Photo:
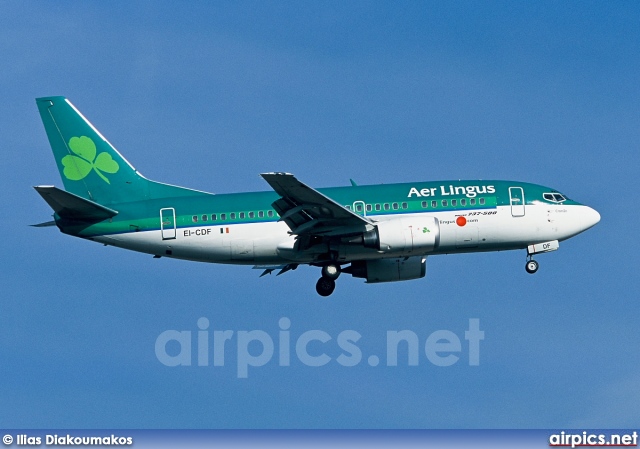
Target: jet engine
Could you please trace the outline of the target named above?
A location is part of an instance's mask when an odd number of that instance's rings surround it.
[[[404,217],[385,221],[381,221],[376,224],[374,229],[363,234],[363,245],[367,248],[371,248],[386,253],[399,253],[404,255],[423,254],[433,251],[439,246],[440,240],[440,231],[438,219],[434,217]]]

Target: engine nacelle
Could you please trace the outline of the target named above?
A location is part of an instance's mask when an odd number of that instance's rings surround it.
[[[426,257],[420,256],[408,257],[388,259],[383,259],[360,261],[354,261],[349,268],[343,271],[352,273],[352,277],[365,278],[367,283],[393,282],[418,279],[426,276]]]
[[[433,251],[439,246],[440,240],[440,231],[438,219],[434,217],[404,217],[376,223],[376,228],[363,234],[363,243],[365,247],[372,248],[385,253],[396,253],[409,255],[414,254],[424,254]]]

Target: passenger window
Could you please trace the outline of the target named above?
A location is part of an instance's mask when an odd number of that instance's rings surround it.
[[[472,206],[476,204],[476,200],[477,199],[473,198],[471,199],[470,200],[470,205]]]
[[[405,202],[404,202],[401,204],[402,208],[402,209],[406,209],[408,208],[408,204]]]
[[[211,214],[211,219],[212,221],[216,221],[217,219],[217,215],[215,214]]]
[[[442,200],[442,205],[443,207],[447,207],[448,205],[448,201],[446,200]]]
[[[265,217],[264,216],[264,212],[263,211],[259,211],[258,213],[258,217],[261,218]]]
[[[244,212],[240,212],[239,214],[239,218],[242,219],[246,218],[245,217],[245,213]]]
[[[366,210],[367,212],[371,212],[372,210],[372,206],[371,204],[367,204],[366,206]]]
[[[466,199],[461,199],[460,203],[462,207],[463,206],[466,206]]]
[[[203,216],[201,217],[203,222],[208,221],[208,217],[205,213],[205,215],[201,215]]]
[[[457,206],[457,200],[455,199],[454,198],[451,202],[451,203],[453,207]]]
[[[232,219],[232,220],[236,218],[236,214],[234,213],[230,213],[230,219]]]
[[[393,205],[393,209],[396,210],[400,207],[399,206],[397,202],[396,204],[394,201]]]
[[[356,206],[356,212],[362,212],[363,210],[362,204],[358,203]]]
[[[389,203],[384,203],[384,210],[389,210],[390,208],[390,207]]]
[[[255,217],[255,213],[253,212],[249,212],[248,216],[250,217],[248,218],[253,218]]]
[[[375,209],[376,211],[380,211],[381,209],[381,205],[379,204],[375,204]]]
[[[437,201],[433,200],[431,204],[432,208],[437,208],[438,204]]]
[[[485,198],[480,198],[479,200],[479,204],[481,205],[485,205]]]
[[[428,202],[426,201],[422,201],[421,205],[423,209],[424,208],[427,208],[428,206]]]
[[[224,213],[223,212],[220,216],[221,221],[227,220],[226,219],[226,214]]]
[[[194,215],[193,217],[192,215],[192,221],[195,223],[199,222],[198,221],[198,216]]]
[[[273,218],[273,211],[271,210],[269,210],[267,214],[269,215],[267,216],[271,218],[272,216]]]

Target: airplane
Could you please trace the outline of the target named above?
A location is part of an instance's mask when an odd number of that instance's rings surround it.
[[[278,172],[260,174],[273,190],[261,192],[214,194],[149,180],[126,160],[67,98],[56,96],[35,99],[65,190],[49,185],[33,187],[53,210],[54,220],[34,226],[57,226],[62,233],[112,246],[150,254],[156,258],[165,257],[203,262],[246,265],[263,270],[261,276],[277,271],[279,275],[303,265],[317,266],[322,272],[315,289],[320,296],[331,296],[341,272],[364,280],[368,283],[394,282],[424,278],[427,256],[433,255],[527,249],[526,272],[534,274],[540,265],[532,256],[557,250],[560,242],[585,231],[601,221],[598,211],[570,199],[555,189],[524,182],[488,180],[420,182],[380,185],[358,185],[352,181],[350,186],[315,189],[298,180],[293,174]]]

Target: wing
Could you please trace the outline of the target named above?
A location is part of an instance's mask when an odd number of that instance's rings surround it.
[[[349,210],[323,194],[296,179],[294,175],[286,173],[265,173],[261,175],[282,198],[271,204],[280,216],[280,220],[285,222],[291,230],[291,234],[313,236],[341,236],[356,235],[373,228],[372,221]]]

